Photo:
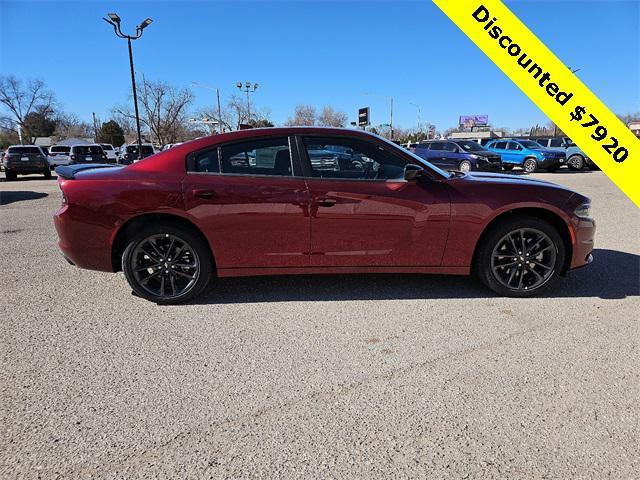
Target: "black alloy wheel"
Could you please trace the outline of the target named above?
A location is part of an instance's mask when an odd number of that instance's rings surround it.
[[[160,304],[171,304],[184,302],[202,292],[210,280],[213,269],[213,262],[208,248],[198,236],[186,230],[182,232],[179,227],[167,226],[163,227],[144,229],[127,247],[123,255],[123,270],[130,285],[137,295]]]
[[[558,279],[564,265],[565,257],[565,246],[557,230],[549,223],[536,217],[522,216],[501,223],[486,235],[478,249],[475,268],[477,274],[483,283],[500,295],[515,297],[527,297],[535,295],[550,287]]]

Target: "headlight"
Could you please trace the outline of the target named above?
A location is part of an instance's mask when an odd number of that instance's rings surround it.
[[[591,219],[591,204],[589,203],[583,203],[575,209],[574,214],[578,217],[584,219]]]
[[[480,156],[474,154],[470,154],[469,157],[474,160],[476,160],[480,158]]]

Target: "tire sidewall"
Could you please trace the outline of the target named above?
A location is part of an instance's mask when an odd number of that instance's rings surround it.
[[[187,302],[200,294],[209,283],[214,273],[213,259],[208,245],[197,235],[186,229],[171,225],[159,225],[142,228],[131,238],[122,256],[122,269],[127,281],[137,296],[159,304],[175,304]],[[134,276],[131,265],[133,253],[141,242],[151,236],[165,233],[176,236],[188,243],[195,251],[198,257],[200,265],[200,270],[197,281],[190,290],[176,297],[168,298],[157,297],[140,286]]]
[[[547,222],[536,217],[528,216],[521,216],[503,222],[495,226],[483,239],[476,256],[475,273],[484,284],[499,295],[509,297],[518,297],[522,298],[536,296],[549,288],[558,280],[565,262],[566,254],[565,246],[560,235],[554,227]],[[548,236],[556,247],[556,261],[552,275],[543,285],[532,290],[513,290],[502,285],[494,276],[491,266],[491,259],[494,247],[506,234],[521,228],[531,228],[540,230]]]
[[[538,164],[537,159],[529,157],[531,158],[526,158],[523,163],[523,167],[524,171],[528,174],[533,173],[537,170],[538,166]],[[528,169],[526,164],[533,164],[533,168]]]
[[[472,170],[472,166],[471,162],[467,160],[462,160],[464,161],[461,161],[458,167],[459,171],[466,173],[471,171]],[[464,165],[468,165],[468,169],[467,170],[463,170],[462,166]]]
[[[583,170],[585,162],[583,158],[579,155],[573,155],[568,159],[567,163],[570,169],[577,171]],[[571,164],[572,159],[576,159],[580,161],[580,167],[575,166]]]

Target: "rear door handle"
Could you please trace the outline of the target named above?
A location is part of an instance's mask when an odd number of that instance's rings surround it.
[[[323,207],[330,207],[334,206],[337,202],[337,200],[336,199],[328,198],[318,199],[317,202],[318,206]]]
[[[191,191],[195,197],[203,199],[209,199],[217,197],[216,191],[210,190],[199,189],[195,189]]]

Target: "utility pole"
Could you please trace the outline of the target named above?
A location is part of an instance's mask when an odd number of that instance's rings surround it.
[[[94,129],[94,139],[97,144],[98,141],[98,135],[97,120],[95,112],[92,112]]]
[[[218,119],[218,133],[224,133],[224,128],[222,119],[221,106],[220,97],[220,93],[218,88],[196,82],[191,82],[191,85],[211,90],[216,92],[217,103]]]

